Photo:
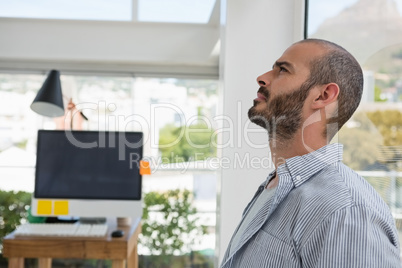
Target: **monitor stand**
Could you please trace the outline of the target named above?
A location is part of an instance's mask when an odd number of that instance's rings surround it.
[[[80,217],[79,220],[80,223],[83,224],[105,224],[106,222],[106,217]]]

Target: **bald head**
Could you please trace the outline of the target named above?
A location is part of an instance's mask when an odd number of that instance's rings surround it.
[[[334,43],[325,40],[317,39],[305,39],[295,44],[304,44],[309,43],[323,49],[323,53],[319,53],[310,60],[310,76],[306,82],[309,84],[310,88],[320,85],[324,85],[330,83],[335,83],[339,86],[340,90],[338,98],[338,108],[335,114],[327,122],[329,125],[327,130],[330,137],[332,138],[336,133],[351,117],[357,108],[361,100],[363,89],[363,72],[357,60],[346,50],[342,47]]]

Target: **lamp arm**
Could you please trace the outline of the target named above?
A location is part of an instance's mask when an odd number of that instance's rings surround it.
[[[68,101],[68,109],[71,110],[75,108],[76,107],[74,103],[72,102],[72,98],[69,98],[63,94],[63,98],[67,99]],[[82,111],[79,111],[80,115],[87,121],[89,120],[83,113]],[[70,109],[70,105],[72,106]]]

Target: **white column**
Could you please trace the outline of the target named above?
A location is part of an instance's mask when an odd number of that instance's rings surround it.
[[[259,87],[256,82],[257,76],[271,69],[274,62],[290,44],[303,38],[302,26],[304,22],[302,0],[284,0],[280,1],[270,0],[222,0],[221,7],[221,46],[220,71],[221,93],[223,100],[222,115],[227,116],[233,125],[227,120],[223,120],[223,129],[233,128],[231,131],[223,131],[220,143],[225,145],[221,152],[221,159],[229,160],[230,165],[223,165],[220,174],[218,189],[217,246],[217,262],[220,263],[233,232],[240,220],[242,211],[250,200],[260,184],[274,168],[268,163],[269,153],[267,134],[248,122],[247,111],[252,105]],[[245,129],[250,132],[245,134]],[[232,141],[229,145],[225,143]]]
[[[131,0],[132,4],[132,20],[133,22],[137,22],[138,20],[138,12],[139,6],[138,8],[139,1],[137,0]]]

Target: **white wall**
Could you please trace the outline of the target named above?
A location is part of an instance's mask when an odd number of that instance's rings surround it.
[[[247,111],[252,105],[259,87],[256,82],[257,76],[271,69],[274,62],[290,44],[303,38],[302,30],[304,21],[302,0],[284,0],[280,1],[270,0],[236,0],[222,0],[221,10],[222,14],[222,41],[220,65],[220,78],[222,86],[223,100],[222,114],[232,119],[234,132],[223,132],[222,138],[224,143],[231,138],[234,140],[234,146],[226,146],[222,151],[222,159],[229,159],[234,164],[229,168],[221,169],[218,201],[219,199],[217,250],[219,264],[220,263],[233,232],[240,220],[242,211],[253,196],[259,185],[273,169],[268,167],[267,160],[259,165],[258,160],[269,158],[269,148],[257,148],[267,143],[267,134],[263,131],[245,136],[244,132],[248,120]],[[246,165],[241,167],[236,159],[246,159],[248,154],[250,161],[246,161]],[[255,131],[260,129],[249,125]],[[226,129],[229,124],[225,122]]]

